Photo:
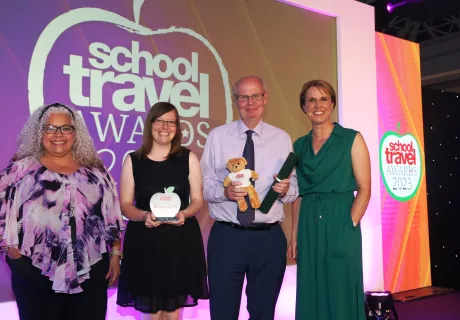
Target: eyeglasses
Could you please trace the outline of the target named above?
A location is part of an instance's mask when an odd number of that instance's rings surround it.
[[[43,131],[47,134],[55,134],[59,129],[62,134],[67,135],[71,134],[75,131],[75,127],[70,125],[59,126],[51,125],[46,125],[43,127]]]
[[[250,98],[254,101],[256,101],[260,100],[264,98],[265,92],[261,93],[257,93],[250,96],[246,95],[242,95],[234,94],[235,97],[237,101],[242,102],[248,102]]]
[[[176,127],[177,125],[175,120],[165,120],[157,118],[157,119],[154,120],[154,124],[158,126],[164,126],[165,122],[166,123],[168,127]]]

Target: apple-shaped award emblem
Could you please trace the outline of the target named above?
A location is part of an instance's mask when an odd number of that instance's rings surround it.
[[[164,193],[156,193],[152,196],[150,200],[150,204],[151,212],[156,216],[157,220],[161,221],[170,220],[176,220],[176,214],[180,211],[181,201],[177,194],[173,192],[175,187],[168,187],[170,188],[165,188]]]
[[[388,192],[393,198],[399,201],[407,201],[414,197],[418,189],[421,182],[422,172],[423,167],[422,162],[420,148],[416,138],[412,134],[408,133],[401,135],[399,131],[400,124],[398,122],[398,126],[397,132],[391,131],[386,132],[383,136],[380,143],[380,168],[383,181]]]
[[[45,104],[44,99],[45,68],[49,53],[58,39],[65,31],[74,26],[79,24],[91,22],[99,22],[112,24],[132,34],[146,36],[162,36],[175,33],[184,34],[194,38],[204,44],[214,57],[220,71],[225,93],[226,123],[232,122],[233,112],[230,83],[227,71],[219,54],[209,40],[200,34],[191,29],[187,28],[173,26],[153,30],[140,24],[140,18],[141,8],[146,0],[133,0],[133,6],[134,22],[113,12],[107,10],[91,7],[84,7],[71,10],[55,18],[48,24],[40,35],[33,51],[30,63],[28,78],[29,102],[29,109],[31,113]]]
[[[45,104],[45,91],[53,92],[56,86],[47,79],[44,71],[52,69],[54,74],[62,74],[63,83],[68,83],[69,97],[73,106],[84,107],[89,113],[92,108],[102,108],[102,99],[112,102],[112,106],[104,102],[104,115],[113,120],[113,112],[107,115],[106,111],[119,109],[122,113],[123,124],[127,116],[139,117],[139,114],[124,115],[128,110],[121,109],[114,104],[114,100],[134,99],[129,108],[134,108],[140,112],[145,112],[145,107],[149,107],[159,101],[168,101],[180,107],[182,102],[200,99],[194,107],[180,108],[180,115],[189,118],[199,109],[201,119],[210,119],[208,107],[209,103],[209,74],[198,73],[198,59],[194,64],[199,81],[200,91],[197,90],[198,80],[187,81],[186,77],[194,77],[186,68],[179,70],[179,66],[185,66],[190,62],[183,58],[186,54],[198,54],[178,45],[173,52],[174,62],[168,55],[160,54],[167,61],[172,61],[167,69],[174,74],[173,69],[185,80],[179,80],[175,74],[173,79],[162,66],[164,76],[158,77],[167,81],[161,86],[161,94],[156,92],[153,76],[132,71],[133,61],[133,45],[139,41],[141,36],[153,41],[157,38],[169,38],[174,44],[174,35],[183,35],[193,38],[203,44],[212,55],[219,69],[226,100],[221,102],[225,105],[226,124],[233,121],[233,112],[231,88],[227,70],[219,53],[208,39],[190,28],[170,26],[153,30],[142,24],[141,13],[145,0],[132,0],[133,17],[125,17],[109,10],[92,7],[83,7],[70,10],[54,18],[43,30],[37,40],[31,56],[28,77],[29,109],[31,113]],[[82,56],[71,54],[70,48],[63,48],[59,46],[61,36],[65,37],[72,27],[86,25],[91,28],[97,28],[101,24],[122,30],[115,35],[111,33],[97,32],[97,38],[88,47],[88,53],[81,52]],[[132,142],[121,143],[116,135],[120,136],[124,126],[113,126],[112,128],[118,151],[112,149],[112,140],[106,139],[107,129],[101,137],[101,131],[90,133],[98,136],[103,146],[97,153],[102,155],[109,171],[113,170],[122,149],[124,153],[123,159],[131,152]],[[130,70],[120,71],[114,68],[113,62],[103,68],[94,68],[92,59],[98,60],[91,51],[92,44],[106,46],[104,38],[110,39],[111,43],[107,61],[114,61],[118,65],[118,55],[120,54],[132,60],[126,65],[131,65]],[[106,83],[127,84],[115,90],[102,90],[105,82],[97,81],[92,83],[92,70],[106,74],[113,74],[113,79]],[[55,45],[63,55],[69,55],[68,64],[62,66],[62,71],[58,71],[58,66],[53,60],[47,61]],[[196,140],[192,122],[184,120],[183,124],[189,128],[182,129],[189,145]],[[209,129],[209,123],[200,121],[196,130],[207,124]],[[114,49],[123,47],[123,51],[112,55]],[[91,92],[97,92],[99,101],[91,97]],[[95,119],[95,129],[100,127],[99,118]],[[182,99],[182,92],[189,92],[186,98]],[[131,48],[124,48],[125,44],[131,42]],[[115,133],[115,127],[120,128],[120,133]],[[214,83],[219,77],[217,73],[213,79]],[[131,50],[127,57],[124,50]],[[137,121],[132,132],[138,128]],[[142,102],[147,97],[150,103]],[[73,60],[78,65],[71,65]],[[91,113],[94,117],[100,110],[96,113]],[[158,66],[162,60],[158,60]]]

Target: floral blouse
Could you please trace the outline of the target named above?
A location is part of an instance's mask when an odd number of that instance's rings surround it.
[[[71,294],[81,292],[80,283],[88,279],[91,266],[102,259],[102,254],[107,252],[107,247],[111,242],[120,240],[123,223],[115,184],[107,169],[81,167],[74,173],[67,175],[59,174],[51,171],[32,158],[26,158],[9,164],[4,170],[0,171],[0,246],[19,245],[21,254],[32,259],[32,264],[53,282],[52,287],[55,292]]]

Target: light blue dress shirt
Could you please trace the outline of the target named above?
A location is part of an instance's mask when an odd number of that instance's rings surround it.
[[[201,159],[201,165],[204,187],[204,199],[208,202],[209,210],[211,217],[218,220],[232,222],[238,224],[237,215],[237,203],[228,199],[224,196],[223,180],[230,173],[226,168],[227,161],[231,158],[237,158],[242,156],[248,129],[242,121],[238,120],[215,128],[209,134]],[[287,157],[292,150],[292,142],[290,136],[284,131],[261,121],[254,130],[253,138],[255,153],[255,170],[259,176],[255,183],[255,188],[258,193],[261,203],[274,182],[273,175],[278,173]],[[254,223],[272,223],[284,220],[283,203],[293,202],[298,196],[298,187],[296,174],[294,169],[290,177],[290,187],[285,196],[276,200],[270,211],[266,214],[256,210]]]

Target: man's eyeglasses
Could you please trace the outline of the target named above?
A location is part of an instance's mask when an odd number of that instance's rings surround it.
[[[158,126],[164,126],[165,122],[166,123],[168,127],[176,127],[177,125],[175,120],[165,120],[157,118],[157,119],[154,120],[154,124]]]
[[[43,131],[47,134],[55,134],[59,129],[62,134],[67,135],[71,134],[75,131],[75,127],[70,125],[59,126],[51,125],[46,125],[43,127]]]
[[[257,93],[250,96],[246,95],[242,95],[234,94],[236,100],[240,102],[248,102],[250,98],[254,101],[256,101],[260,100],[264,98],[265,92],[263,93]]]

